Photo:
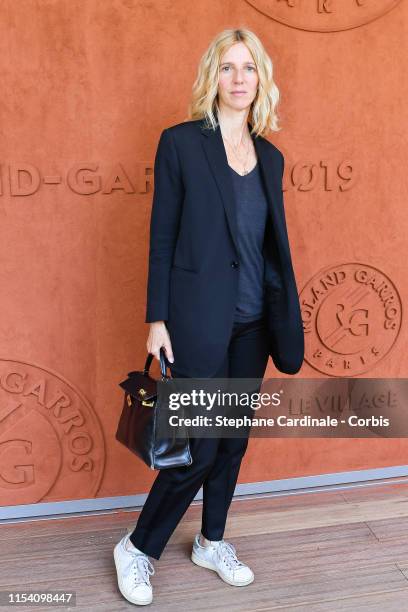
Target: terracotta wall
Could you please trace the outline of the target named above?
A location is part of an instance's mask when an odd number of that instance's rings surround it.
[[[197,0],[47,0],[3,1],[0,14],[1,118],[0,216],[1,220],[0,504],[4,505],[142,493],[147,491],[155,475],[113,439],[123,397],[117,384],[131,370],[144,365],[148,325],[144,324],[149,222],[152,197],[152,166],[160,130],[186,119],[186,109],[199,58],[214,35],[224,27],[247,26],[261,37],[275,63],[275,75],[282,97],[280,110],[283,130],[270,138],[285,153],[285,203],[295,269],[302,301],[306,335],[306,360],[299,377],[345,376],[404,377],[407,372],[407,329],[401,312],[406,301],[407,216],[406,166],[408,3],[389,0],[237,0],[233,1]],[[252,439],[240,474],[239,483],[364,468],[406,464],[408,445],[406,439]],[[373,284],[364,284],[357,308],[350,296],[362,289],[356,270],[388,284],[396,308],[391,311]],[[334,286],[326,283],[328,275],[345,282]],[[271,361],[266,374],[277,376]]]

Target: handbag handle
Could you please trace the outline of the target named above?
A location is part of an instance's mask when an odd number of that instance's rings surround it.
[[[169,362],[164,352],[164,350],[161,346],[160,351],[160,366],[162,377],[162,379],[168,379],[167,372],[167,365]],[[150,353],[148,353],[143,371],[143,375],[148,375],[149,371],[154,355]]]

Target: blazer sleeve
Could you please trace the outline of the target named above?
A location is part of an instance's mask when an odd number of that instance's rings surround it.
[[[161,132],[154,163],[154,191],[150,223],[149,256],[147,290],[146,323],[162,320],[167,321],[168,315],[170,271],[178,233],[184,190],[179,159],[171,130],[166,129]]]
[[[284,168],[285,164],[285,160],[284,156],[280,150],[278,149],[280,155],[281,165],[281,177],[283,180]]]

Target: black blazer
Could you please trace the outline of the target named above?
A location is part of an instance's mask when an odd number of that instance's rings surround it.
[[[154,191],[150,225],[150,243],[147,293],[146,323],[164,319],[171,339],[174,357],[173,367],[177,372],[189,377],[210,377],[215,374],[225,356],[232,328],[237,297],[240,256],[237,240],[237,224],[235,212],[233,186],[219,125],[215,131],[205,127],[204,120],[194,120],[171,126],[161,133],[154,165]],[[276,368],[283,373],[294,374],[300,369],[304,356],[304,335],[298,296],[291,258],[285,219],[282,186],[284,158],[278,148],[262,137],[252,135],[268,200],[269,208],[263,251],[265,262],[264,278],[270,353]]]

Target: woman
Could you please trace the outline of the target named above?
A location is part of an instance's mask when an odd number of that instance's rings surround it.
[[[189,111],[189,120],[162,131],[155,160],[154,193],[151,220],[146,322],[151,323],[146,349],[158,359],[163,346],[173,377],[236,378],[263,378],[270,354],[278,370],[292,375],[300,369],[304,354],[304,341],[299,301],[289,248],[282,194],[283,154],[262,135],[278,130],[276,108],[280,94],[273,79],[272,63],[259,39],[248,29],[224,30],[213,40],[201,60]],[[191,558],[197,565],[216,571],[223,580],[232,586],[246,586],[255,579],[252,570],[237,557],[234,546],[223,539],[226,520],[248,439],[244,436],[240,438],[190,438],[190,447],[193,461],[191,465],[159,471],[134,529],[116,544],[114,553],[120,591],[129,602],[142,605],[152,602],[152,587],[148,576],[155,572],[149,556],[158,559],[172,533],[198,491],[203,486],[202,526],[193,543]]]

